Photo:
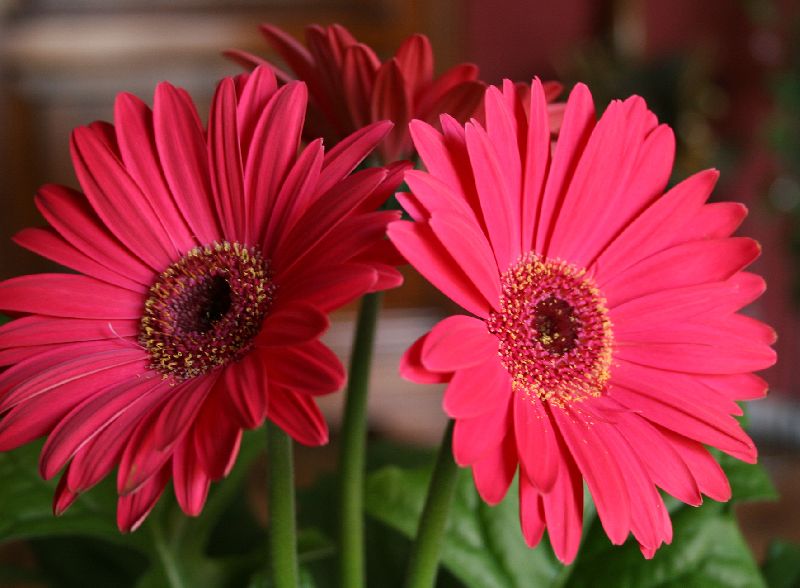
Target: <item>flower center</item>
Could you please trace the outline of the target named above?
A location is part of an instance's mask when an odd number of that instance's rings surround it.
[[[499,354],[503,365],[512,377],[512,385],[515,391],[559,406],[601,395],[610,376],[611,354],[613,335],[605,300],[591,278],[581,269],[559,260],[545,260],[531,251],[522,257],[503,274],[500,310],[491,314],[487,323],[489,331],[500,339]]]
[[[140,326],[139,342],[150,354],[152,368],[167,377],[171,376],[180,381],[206,373],[215,368],[240,359],[250,348],[271,305],[276,286],[271,282],[268,264],[257,250],[237,243],[223,242],[191,250],[181,259],[167,268],[150,288]]]

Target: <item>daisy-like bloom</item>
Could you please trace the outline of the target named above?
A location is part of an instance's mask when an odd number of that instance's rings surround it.
[[[756,461],[756,448],[732,415],[742,414],[736,401],[762,397],[767,387],[753,372],[774,364],[773,330],[737,312],[765,290],[761,277],[741,271],[760,254],[753,239],[730,237],[747,212],[737,203],[706,203],[718,176],[713,169],[696,174],[664,193],[674,158],[674,136],[637,97],[612,103],[597,122],[590,92],[580,84],[570,94],[558,139],[552,149],[543,86],[534,80],[528,113],[515,107],[517,89],[510,83],[486,90],[486,128],[474,121],[462,126],[444,116],[442,134],[423,122],[412,122],[411,134],[427,170],[405,173],[411,193],[397,196],[415,222],[398,221],[389,226],[390,238],[409,261],[436,287],[471,314],[447,317],[414,344],[405,354],[400,372],[417,382],[449,382],[442,404],[454,421],[453,453],[458,464],[470,467],[479,493],[488,504],[500,502],[518,470],[521,528],[528,545],[537,545],[546,527],[556,555],[567,564],[575,558],[581,535],[584,480],[593,498],[603,527],[614,545],[623,543],[631,531],[647,558],[672,537],[671,523],[658,488],[691,505],[701,504],[703,494],[721,502],[730,498],[730,485],[706,444],[747,462]]]
[[[406,124],[414,118],[434,123],[441,113],[447,112],[460,121],[465,121],[481,103],[485,85],[478,81],[478,68],[473,64],[459,64],[435,78],[433,53],[427,36],[416,34],[406,39],[392,58],[382,62],[370,47],[357,41],[347,29],[340,25],[323,26],[313,25],[306,29],[306,47],[276,26],[261,25],[262,33],[292,71],[294,76],[275,67],[279,79],[287,81],[295,77],[308,83],[311,106],[309,113],[309,131],[335,144],[344,136],[368,124],[385,119],[394,121],[395,127],[380,147],[382,161],[389,162],[412,156],[412,147]],[[263,58],[238,50],[229,50],[226,54],[248,68],[268,63]]]
[[[54,500],[54,511],[61,514],[76,498],[118,466],[118,525],[124,532],[138,527],[172,478],[178,502],[187,515],[199,514],[212,481],[226,476],[235,461],[243,429],[258,427],[267,417],[299,442],[315,446],[328,441],[327,427],[313,397],[340,389],[346,375],[337,357],[317,339],[328,326],[327,313],[365,293],[398,285],[402,279],[391,265],[384,229],[398,214],[374,211],[398,185],[403,166],[350,173],[389,131],[391,122],[366,127],[325,154],[320,139],[298,152],[307,102],[306,85],[296,82],[280,88],[270,68],[259,68],[251,74],[222,80],[214,97],[206,131],[187,92],[165,83],[156,88],[153,110],[131,94],[120,94],[115,105],[115,125],[100,122],[75,130],[70,143],[75,170],[85,194],[60,186],[44,186],[35,201],[50,227],[24,230],[14,238],[20,245],[79,272],[23,276],[0,283],[0,309],[24,316],[0,328],[0,365],[9,366],[0,376],[0,449],[8,450],[47,435],[40,459],[40,474],[48,479],[64,469]]]

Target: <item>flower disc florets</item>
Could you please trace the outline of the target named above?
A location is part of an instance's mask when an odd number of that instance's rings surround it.
[[[213,369],[238,359],[249,350],[272,303],[275,286],[271,281],[268,263],[256,249],[234,242],[224,242],[193,249],[163,272],[150,289],[141,323],[139,341],[151,355],[151,368],[167,377],[171,376],[180,381],[206,373]]]
[[[560,260],[545,260],[531,251],[522,257],[501,276],[502,292],[499,311],[491,314],[488,321],[488,330],[500,339],[499,352],[502,363],[511,376],[513,391],[561,406],[601,394],[609,378],[613,337],[605,301],[595,284],[585,271]]]

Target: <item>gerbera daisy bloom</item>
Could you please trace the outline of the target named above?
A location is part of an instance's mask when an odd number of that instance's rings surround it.
[[[470,314],[447,317],[414,344],[402,359],[401,374],[418,382],[449,382],[442,402],[454,422],[453,451],[457,464],[470,467],[479,493],[488,504],[501,501],[518,469],[521,530],[529,546],[538,544],[546,527],[556,555],[567,564],[575,558],[581,535],[584,480],[593,498],[603,527],[613,543],[622,544],[631,531],[647,558],[672,537],[671,523],[658,488],[691,505],[701,504],[702,494],[723,502],[730,497],[730,485],[706,444],[747,462],[756,461],[756,449],[733,415],[742,414],[736,401],[764,396],[766,383],[752,372],[774,364],[774,332],[768,326],[736,312],[763,293],[764,280],[742,270],[760,254],[753,239],[730,237],[747,212],[737,203],[706,203],[719,174],[712,170],[698,173],[664,193],[673,163],[675,138],[669,126],[659,124],[640,97],[612,102],[596,124],[592,98],[586,86],[577,85],[568,99],[561,130],[552,150],[543,86],[533,81],[528,115],[514,108],[516,88],[510,83],[486,90],[486,128],[474,121],[462,126],[443,116],[443,134],[421,121],[411,123],[412,138],[428,171],[407,171],[405,178],[412,193],[397,196],[415,222],[398,221],[388,225],[391,240],[418,271]]]
[[[216,91],[206,132],[187,93],[164,82],[156,88],[153,110],[131,94],[120,94],[115,103],[115,125],[100,122],[75,130],[70,141],[74,167],[84,193],[49,184],[38,192],[35,203],[51,227],[26,229],[14,237],[18,244],[78,272],[23,276],[0,283],[0,309],[24,316],[0,328],[0,365],[9,367],[0,376],[0,449],[8,450],[45,435],[39,472],[48,480],[64,468],[53,507],[60,514],[81,494],[118,466],[118,526],[126,532],[141,524],[171,478],[179,504],[188,515],[199,514],[211,481],[224,477],[233,465],[244,428],[256,428],[268,417],[299,442],[315,446],[328,441],[327,427],[313,397],[340,389],[346,375],[337,357],[317,339],[328,326],[327,313],[366,292],[398,285],[401,276],[387,264],[385,226],[399,216],[393,212],[373,212],[398,184],[403,168],[374,168],[348,175],[392,127],[389,122],[367,126],[325,154],[320,139],[298,152],[307,99],[305,84],[297,82],[279,88],[270,68],[258,68],[251,74],[222,80]]]
[[[414,117],[434,124],[440,113],[447,112],[462,122],[471,116],[479,105],[484,91],[484,84],[478,81],[478,67],[471,63],[459,64],[435,78],[433,53],[427,36],[416,34],[406,39],[392,58],[382,62],[370,47],[357,41],[347,29],[337,24],[326,27],[315,25],[306,28],[306,47],[277,27],[266,24],[259,27],[267,40],[292,70],[294,76],[275,67],[279,79],[287,81],[295,77],[308,83],[311,107],[309,114],[309,131],[335,144],[344,136],[368,124],[385,119],[393,121],[396,126],[379,148],[384,162],[410,157],[413,151],[406,124]],[[240,50],[230,50],[225,53],[246,67],[251,68],[268,62],[262,58]]]

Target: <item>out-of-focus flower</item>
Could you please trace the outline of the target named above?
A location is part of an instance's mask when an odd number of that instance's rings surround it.
[[[400,372],[418,382],[448,382],[443,409],[455,420],[453,451],[458,464],[471,467],[478,491],[488,503],[500,502],[518,470],[521,526],[528,545],[537,545],[546,527],[557,556],[566,564],[575,558],[581,536],[584,480],[590,490],[603,526],[612,543],[621,544],[631,531],[647,558],[672,537],[671,523],[658,489],[696,506],[704,494],[722,502],[731,496],[727,477],[704,446],[708,444],[746,462],[756,461],[756,449],[733,415],[742,414],[736,402],[764,396],[765,382],[752,373],[775,363],[773,329],[737,312],[764,292],[763,279],[742,270],[760,254],[756,241],[731,236],[747,212],[737,203],[706,203],[718,176],[715,170],[702,171],[663,193],[673,166],[674,136],[637,97],[612,103],[597,123],[590,91],[580,84],[571,92],[558,138],[553,149],[543,86],[534,80],[528,110],[513,107],[518,89],[512,84],[486,90],[486,126],[443,118],[443,134],[423,122],[412,122],[411,135],[427,170],[405,173],[411,193],[397,196],[415,222],[398,221],[389,225],[390,240],[426,278],[471,314],[447,317],[413,345],[404,356]]]
[[[367,126],[325,154],[321,140],[312,141],[298,154],[307,100],[306,86],[298,81],[279,88],[272,69],[263,67],[250,74],[223,80],[217,88],[206,132],[187,93],[164,82],[156,90],[153,111],[133,95],[121,94],[115,104],[115,125],[100,122],[74,130],[71,143],[73,163],[85,195],[62,186],[43,186],[35,201],[51,227],[24,230],[15,237],[18,244],[79,272],[23,276],[0,283],[0,308],[23,316],[0,328],[0,365],[9,366],[0,376],[0,448],[5,451],[46,435],[39,471],[48,480],[64,468],[53,507],[60,514],[81,494],[118,466],[118,526],[125,532],[141,524],[171,478],[179,504],[188,515],[200,513],[211,481],[224,477],[235,461],[243,429],[258,427],[267,417],[302,444],[319,445],[328,441],[327,426],[313,397],[340,389],[346,375],[337,357],[317,339],[328,326],[327,312],[367,292],[398,285],[402,278],[388,262],[384,227],[399,216],[394,212],[374,212],[400,180],[404,166],[369,169],[347,176],[390,130],[388,121]]]
[[[292,71],[293,75],[274,67],[280,80],[287,81],[295,77],[308,83],[310,102],[308,131],[313,136],[322,136],[333,145],[346,135],[373,122],[388,119],[396,124],[379,148],[383,161],[388,162],[412,156],[412,147],[406,124],[414,118],[437,124],[440,113],[448,113],[461,122],[465,121],[475,112],[483,96],[484,84],[478,81],[478,68],[472,64],[459,64],[435,78],[433,53],[427,36],[416,34],[406,39],[392,58],[382,62],[370,47],[357,41],[349,31],[341,25],[309,26],[306,30],[306,47],[273,25],[261,25],[262,33]],[[225,53],[246,67],[251,68],[268,62],[262,58],[239,50],[230,50]]]

